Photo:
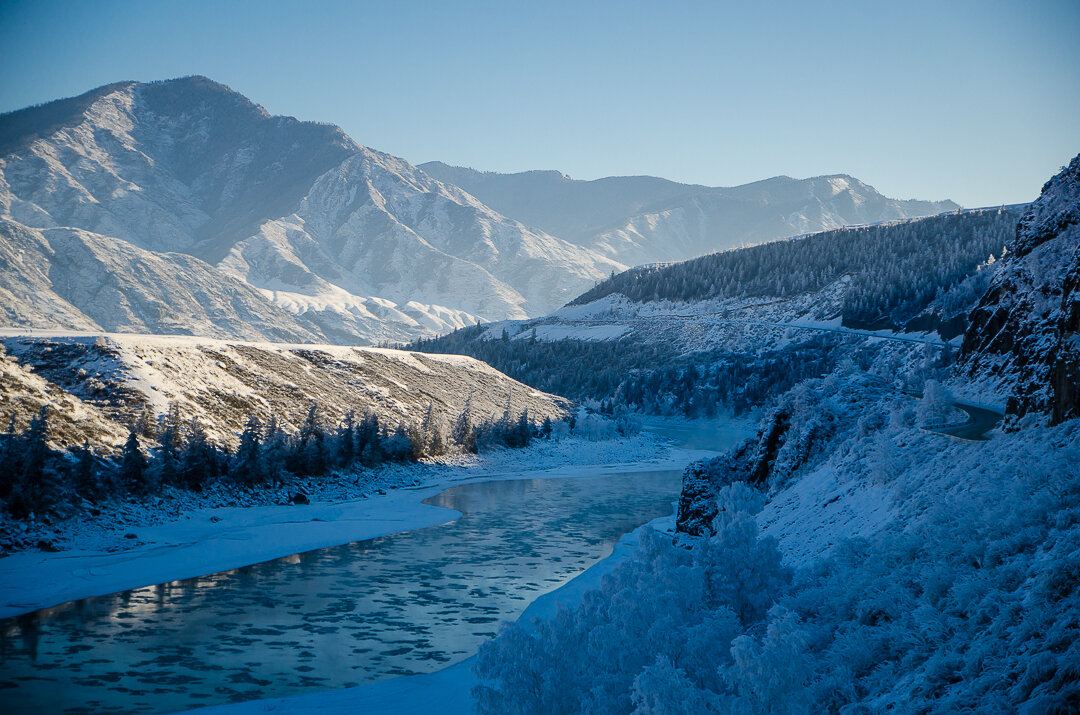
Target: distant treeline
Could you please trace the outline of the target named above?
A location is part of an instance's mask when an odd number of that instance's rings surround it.
[[[1002,255],[1005,244],[1013,238],[1019,217],[1014,211],[999,209],[953,213],[887,225],[833,230],[804,237],[712,254],[680,263],[635,268],[612,276],[570,303],[586,304],[617,292],[634,301],[692,301],[718,298],[783,297],[821,290],[844,275],[852,276],[842,307],[843,324],[854,327],[900,328],[928,308],[937,308],[944,318],[968,309],[984,290],[989,273],[980,276],[979,267]]]
[[[465,354],[477,358],[515,379],[545,391],[579,401],[596,401],[602,412],[611,413],[623,406],[654,414],[682,414],[693,417],[714,415],[720,410],[745,411],[786,390],[807,377],[820,377],[835,368],[843,339],[833,334],[816,336],[803,343],[759,354],[744,354],[721,351],[704,351],[681,355],[670,345],[629,340],[593,341],[570,339],[547,341],[524,339],[481,339],[482,326],[469,326],[439,338],[416,341],[407,347],[420,352]]]
[[[525,447],[534,439],[552,436],[553,425],[550,419],[535,424],[527,410],[515,415],[507,408],[501,417],[475,418],[468,404],[448,427],[432,405],[420,423],[400,422],[395,425],[386,424],[370,411],[359,417],[350,411],[338,425],[327,424],[314,403],[297,432],[288,434],[273,417],[265,425],[256,417],[249,418],[235,451],[214,443],[197,419],[184,420],[175,402],[159,421],[147,410],[134,422],[119,456],[101,457],[87,443],[71,450],[56,450],[49,446],[49,408],[44,406],[25,431],[17,434],[13,426],[0,435],[0,504],[12,517],[21,518],[64,510],[84,500],[92,502],[115,497],[142,497],[158,493],[165,485],[198,492],[218,479],[244,486],[285,485],[295,476],[319,476],[337,470],[394,462],[403,463],[452,452],[475,453],[490,446]]]

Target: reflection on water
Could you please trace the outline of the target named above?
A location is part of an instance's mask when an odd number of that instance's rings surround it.
[[[654,417],[645,417],[644,422],[644,430],[658,435],[672,442],[681,448],[722,452],[736,446],[755,433],[754,420],[750,418],[735,419],[726,417],[693,419]]]
[[[78,601],[0,622],[0,710],[6,713],[170,712],[209,704],[345,687],[398,675],[432,671],[467,657],[496,630],[499,621],[516,618],[533,599],[568,580],[608,554],[618,537],[650,519],[668,514],[679,487],[679,472],[612,475],[597,478],[502,481],[461,485],[442,492],[427,502],[461,511],[465,516],[451,524],[299,554],[231,571]]]

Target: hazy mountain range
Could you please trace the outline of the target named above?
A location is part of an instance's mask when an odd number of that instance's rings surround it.
[[[212,337],[305,342],[366,343],[442,332],[478,320],[519,319],[551,312],[611,273],[634,263],[667,260],[823,228],[940,212],[956,206],[950,202],[894,202],[851,177],[779,178],[730,189],[689,186],[643,176],[576,183],[552,171],[500,176],[428,163],[425,168],[357,144],[338,127],[273,116],[238,93],[200,76],[152,83],[118,82],[75,97],[0,115],[0,308],[9,327],[194,334]]]
[[[459,186],[499,212],[628,265],[688,259],[711,252],[845,226],[932,215],[960,208],[952,201],[891,200],[854,177],[843,175],[821,176],[802,180],[781,176],[730,188],[683,184],[650,176],[610,177],[592,181],[576,181],[557,171],[534,171],[512,174],[488,173],[431,161],[419,167],[439,180]]]

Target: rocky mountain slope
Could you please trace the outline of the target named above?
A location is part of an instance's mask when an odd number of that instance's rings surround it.
[[[401,339],[458,327],[478,319],[520,318],[551,311],[621,264],[498,214],[459,188],[443,184],[403,160],[360,146],[336,127],[273,116],[238,93],[203,77],[149,83],[119,82],[82,95],[0,116],[0,217],[6,221],[5,238],[20,233],[22,246],[6,239],[3,286],[24,286],[4,296],[7,312],[38,328],[159,331],[205,333],[239,338],[304,339],[351,343]],[[54,271],[54,262],[63,257],[52,236],[28,237],[27,229],[76,229],[77,243],[95,246],[91,269],[82,275]],[[155,284],[162,273],[179,275],[207,318],[187,321],[188,307],[161,300]],[[116,312],[109,301],[93,302],[103,284],[120,293]],[[235,332],[230,311],[245,315],[252,330]],[[223,308],[222,286],[243,305]]]
[[[959,360],[969,376],[1010,393],[1007,410],[1011,417],[1021,417],[1029,413],[1049,413],[1052,425],[1080,415],[1080,154],[1044,185],[1041,195],[1021,218],[1010,253],[1005,257],[990,288],[971,314],[971,326],[965,336]]]
[[[683,260],[715,251],[844,226],[931,215],[959,208],[953,201],[892,200],[855,178],[845,175],[823,176],[800,180],[782,176],[735,187],[712,187],[682,184],[651,176],[610,177],[593,181],[576,181],[556,171],[534,171],[512,174],[479,171],[432,161],[419,166],[431,176],[463,188],[495,210],[628,265]]]
[[[360,414],[370,409],[387,424],[422,421],[430,405],[448,422],[462,412],[467,400],[475,420],[501,415],[509,402],[514,415],[525,409],[536,419],[564,417],[568,402],[516,382],[483,363],[467,357],[428,355],[374,348],[253,343],[181,337],[110,334],[2,338],[4,353],[0,366],[0,422],[21,432],[44,404],[52,405],[52,434],[58,446],[79,445],[84,439],[109,450],[122,442],[130,425],[146,410],[162,416],[174,402],[185,419],[198,419],[214,442],[233,448],[250,414],[266,423],[272,415],[289,432],[303,422],[312,403],[317,403],[327,425],[336,425],[350,408]]]

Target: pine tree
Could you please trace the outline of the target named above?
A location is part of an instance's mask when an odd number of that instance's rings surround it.
[[[471,401],[472,397],[471,394],[467,400],[464,408],[457,418],[451,430],[451,439],[463,452],[476,454],[478,450],[476,430],[472,422],[471,407]]]
[[[140,436],[148,440],[153,440],[157,437],[156,422],[156,417],[152,408],[149,403],[143,403],[140,411],[135,423],[135,428]]]
[[[414,446],[414,451],[419,451],[421,456],[438,456],[445,453],[446,449],[445,438],[441,418],[435,410],[433,402],[429,402],[428,408],[420,429],[422,444],[418,447]]]
[[[275,415],[271,414],[270,421],[267,426],[261,456],[261,470],[267,482],[274,485],[281,485],[286,483],[288,474],[286,470],[286,464],[288,451],[287,438],[284,432],[279,425]]]
[[[337,462],[339,466],[348,468],[357,460],[356,445],[356,432],[357,428],[354,410],[348,409],[339,428],[336,441],[337,445]]]
[[[368,410],[356,429],[355,442],[355,451],[364,465],[373,465],[384,461],[380,441],[380,427],[378,417],[372,411]]]
[[[413,451],[413,443],[409,433],[409,427],[402,422],[397,425],[394,431],[386,436],[382,441],[382,450],[387,460],[400,462],[408,459],[411,455]]]
[[[21,457],[19,439],[15,425],[15,417],[13,413],[10,420],[7,432],[0,434],[0,501],[7,502],[14,489],[21,470]]]
[[[298,473],[309,475],[321,475],[327,471],[328,465],[325,432],[322,428],[320,410],[317,403],[312,403],[304,422],[301,426],[296,439],[295,468]]]
[[[513,442],[510,446],[521,448],[528,446],[532,438],[532,428],[528,413],[528,409],[526,407],[521,414],[513,431]]]
[[[78,495],[92,501],[97,499],[104,495],[106,491],[102,479],[102,475],[90,443],[87,439],[82,446],[75,451],[76,460],[72,470],[72,482]]]
[[[180,481],[182,485],[191,490],[201,491],[206,483],[218,475],[217,452],[200,422],[193,417],[188,426],[188,437],[180,460],[179,471]]]
[[[262,424],[256,415],[250,415],[240,438],[240,443],[232,460],[231,473],[234,480],[240,483],[249,485],[261,483],[266,478],[262,450]]]
[[[154,469],[156,481],[160,484],[177,485],[180,479],[180,458],[183,447],[183,437],[182,420],[178,404],[172,401],[164,418],[154,462]]]
[[[137,433],[134,428],[132,428],[122,450],[118,479],[121,485],[132,494],[143,495],[150,492],[152,484],[148,478],[147,461],[141,449]]]
[[[49,409],[46,404],[31,422],[26,434],[21,439],[21,455],[17,461],[19,468],[9,500],[9,509],[16,517],[26,517],[32,514],[39,514],[52,510],[59,504],[62,494],[62,486],[60,476],[51,460],[51,451],[48,446],[49,432]]]

